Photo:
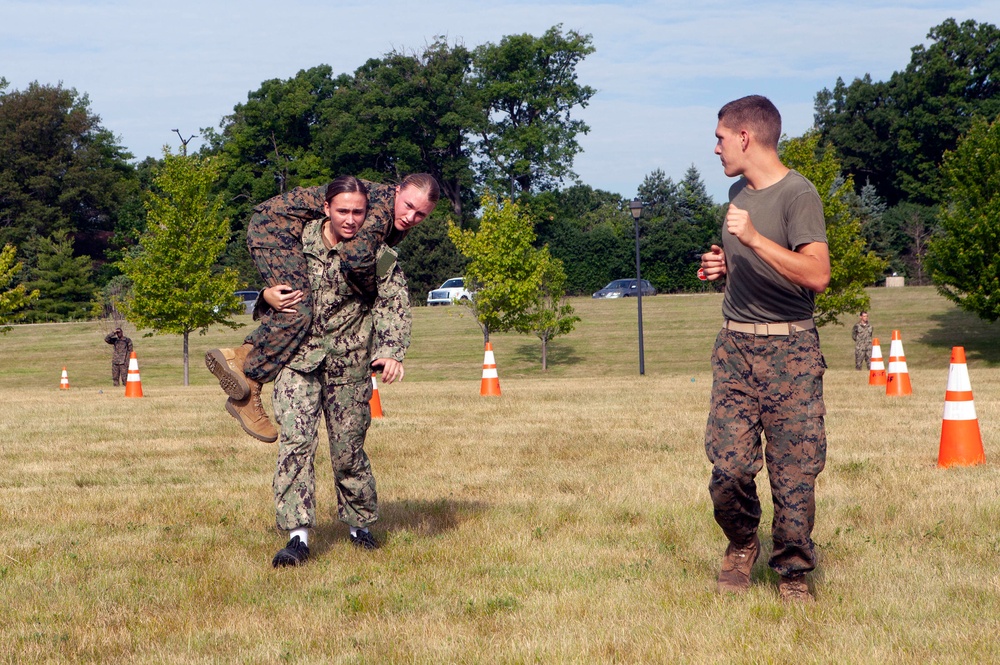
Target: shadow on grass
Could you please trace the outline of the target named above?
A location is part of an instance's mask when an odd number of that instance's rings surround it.
[[[435,501],[418,501],[410,500],[379,502],[379,519],[374,528],[374,534],[382,540],[381,532],[388,532],[390,538],[402,533],[407,533],[425,537],[433,536],[454,529],[460,524],[486,509],[486,503],[440,499]],[[333,544],[348,540],[349,530],[341,521],[319,525],[316,530],[321,542]]]
[[[920,342],[933,347],[949,349],[957,345],[964,346],[967,359],[982,361],[990,365],[1000,365],[1000,323],[992,323],[981,319],[973,314],[957,309],[953,309],[943,313],[931,315],[930,319],[933,323],[919,339]]]
[[[574,349],[567,345],[554,344],[550,342],[548,349],[548,355],[547,359],[549,366],[558,365],[563,366],[580,364],[584,359],[575,353]],[[521,344],[517,346],[514,357],[518,362],[530,365],[537,365],[539,370],[541,366],[541,342],[535,338],[535,342]]]

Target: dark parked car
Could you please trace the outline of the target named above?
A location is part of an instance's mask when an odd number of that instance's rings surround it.
[[[593,294],[592,298],[613,298],[632,297],[638,295],[637,283],[637,279],[620,279],[613,281],[600,290]],[[646,280],[642,280],[642,296],[652,296],[657,294],[656,289]]]

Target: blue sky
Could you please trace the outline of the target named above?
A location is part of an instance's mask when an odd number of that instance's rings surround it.
[[[298,70],[329,63],[336,72],[351,72],[365,61],[394,49],[420,50],[439,34],[470,47],[524,32],[539,35],[555,24],[592,35],[596,51],[579,66],[579,79],[598,90],[589,107],[577,114],[592,127],[580,141],[585,151],[575,161],[582,182],[631,197],[647,173],[659,168],[676,181],[694,163],[715,200],[724,201],[729,182],[712,152],[717,109],[727,101],[753,92],[769,96],[782,112],[786,134],[799,135],[812,125],[813,98],[820,89],[833,86],[838,76],[848,81],[868,73],[878,81],[907,66],[912,46],[925,43],[928,30],[950,17],[1000,25],[1000,1],[894,2],[845,0],[741,3],[704,0],[698,3],[648,0],[593,2],[577,0],[410,1],[392,0],[369,4],[311,0],[221,2],[178,0],[163,3],[134,0],[0,0],[0,74],[17,90],[34,81],[62,84],[89,95],[92,109],[137,158],[160,154],[163,144],[178,148],[174,127],[188,136],[217,123],[266,79],[292,77]]]

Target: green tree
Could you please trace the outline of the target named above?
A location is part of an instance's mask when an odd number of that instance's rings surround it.
[[[586,107],[596,90],[577,81],[577,67],[586,56],[594,52],[591,36],[568,30],[564,35],[561,25],[556,25],[537,38],[527,34],[506,36],[497,44],[485,44],[475,49],[473,57],[473,80],[480,109],[480,119],[476,130],[483,178],[496,191],[514,195],[515,183],[519,192],[550,189],[565,179],[575,177],[572,168],[574,157],[581,149],[575,137],[590,130],[587,124],[571,115],[574,109]]]
[[[23,312],[39,295],[39,291],[28,291],[24,283],[11,286],[24,266],[21,262],[16,262],[16,248],[8,243],[0,252],[0,335],[8,332],[11,328],[5,324],[19,320],[23,316]],[[0,78],[0,84],[5,82]]]
[[[562,262],[552,257],[546,248],[538,249],[537,259],[539,266],[540,279],[538,293],[534,302],[529,305],[525,316],[515,329],[524,334],[533,334],[541,340],[541,356],[542,370],[547,372],[548,360],[548,344],[554,337],[570,333],[580,318],[574,315],[574,308],[565,301],[565,291],[566,275],[562,267]]]
[[[941,294],[954,302],[961,308],[991,322],[1000,318],[1000,119],[990,124],[982,119],[975,119],[969,132],[959,143],[955,150],[945,155],[943,173],[948,185],[948,203],[942,207],[940,218],[941,233],[930,240],[926,260],[926,268]]]
[[[783,164],[799,172],[814,184],[823,203],[831,267],[831,277],[828,289],[816,296],[816,324],[840,323],[839,315],[868,309],[870,300],[864,288],[875,283],[885,268],[886,262],[867,249],[861,231],[861,221],[858,211],[858,198],[854,191],[853,178],[842,176],[840,163],[832,149],[819,151],[819,133],[810,132],[803,136],[782,141],[780,151]]]
[[[487,194],[482,201],[482,216],[479,231],[463,230],[450,221],[448,235],[457,248],[468,260],[465,272],[466,288],[475,289],[475,296],[469,303],[483,332],[485,342],[489,342],[490,333],[525,329],[528,324],[529,310],[536,302],[544,270],[538,251],[532,245],[535,239],[532,221],[517,204],[508,200],[501,203]]]
[[[576,185],[566,189],[542,192],[534,196],[523,196],[517,201],[536,222],[536,247],[548,245],[551,255],[562,262],[567,277],[566,292],[573,294],[589,294],[634,269],[633,221],[621,195],[594,189],[585,185]]]
[[[35,248],[35,266],[30,269],[26,288],[41,293],[25,316],[26,320],[34,322],[72,320],[85,318],[89,315],[96,288],[91,281],[92,267],[89,256],[74,256],[74,242],[65,230],[59,230],[50,237],[39,239],[32,244]]]
[[[972,118],[978,116],[993,119],[1000,111],[1000,31],[993,25],[968,20],[961,23],[948,19],[928,32],[929,46],[919,45],[912,48],[910,62],[904,70],[896,72],[885,82],[873,82],[868,74],[847,85],[839,78],[833,90],[825,89],[816,95],[816,122],[823,144],[832,142],[842,158],[843,170],[854,175],[857,182],[871,182],[892,206],[903,200],[926,205],[942,203],[943,185],[939,169],[944,152],[955,148],[959,137],[969,129]]]
[[[71,88],[31,83],[25,90],[7,92],[5,82],[0,87],[0,245],[10,243],[23,249],[30,267],[34,262],[33,249],[26,244],[30,240],[63,231],[73,234],[78,253],[88,255],[95,261],[103,261],[108,239],[114,231],[119,209],[135,194],[133,169],[128,162],[132,156],[120,146],[116,137],[101,125],[100,118],[90,111],[88,97]]]
[[[243,309],[236,297],[237,275],[232,269],[218,269],[216,264],[223,252],[229,235],[229,221],[221,215],[222,198],[211,193],[220,169],[217,158],[175,156],[165,147],[163,167],[154,179],[154,190],[149,193],[146,203],[148,227],[140,242],[139,251],[122,259],[122,272],[132,281],[132,291],[122,304],[126,317],[138,328],[147,328],[154,331],[146,334],[179,334],[183,336],[184,385],[189,385],[189,334],[196,329],[204,334],[209,326],[218,323],[234,329],[241,325],[227,318]]]
[[[430,172],[441,184],[443,196],[452,203],[452,212],[462,220],[466,209],[475,210],[473,164],[467,136],[477,120],[479,109],[468,82],[472,56],[468,49],[460,45],[451,46],[440,36],[420,54],[395,51],[380,59],[372,59],[357,69],[349,80],[346,76],[336,94],[323,104],[316,149],[324,163],[337,165],[338,172],[351,173],[381,181],[397,181],[408,173]]]

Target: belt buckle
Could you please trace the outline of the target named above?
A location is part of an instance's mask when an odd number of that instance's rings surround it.
[[[754,323],[754,336],[769,336],[768,328],[769,324],[765,323]]]

